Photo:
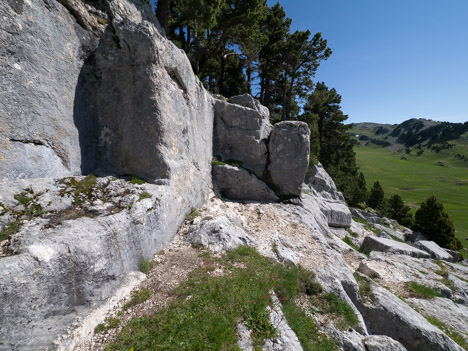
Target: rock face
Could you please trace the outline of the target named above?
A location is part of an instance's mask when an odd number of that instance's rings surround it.
[[[244,169],[227,165],[214,165],[212,170],[213,178],[216,180],[214,184],[215,190],[224,197],[235,200],[249,200],[263,202],[275,202],[279,200],[278,196],[273,191],[273,190],[255,176]]]
[[[41,204],[60,203],[63,196],[52,179],[9,181],[16,178],[54,177],[91,172],[101,174],[135,175],[158,185],[145,185],[145,194],[117,212],[94,205],[88,210],[75,205],[72,196],[60,211],[71,212],[58,224],[44,229],[44,214],[23,225],[19,233],[6,245],[14,255],[0,259],[0,289],[2,296],[0,307],[0,349],[17,350],[52,349],[54,339],[109,297],[116,288],[124,283],[131,272],[137,270],[140,261],[149,258],[170,240],[190,208],[199,206],[207,197],[211,179],[213,100],[193,74],[188,57],[162,35],[151,8],[139,0],[108,0],[96,2],[84,2],[80,0],[21,1],[0,2],[0,55],[8,60],[0,65],[0,144],[0,173],[5,180],[1,185],[2,203],[17,203],[13,196],[28,191],[37,184],[43,184]],[[2,222],[13,224],[14,218],[7,214]]]
[[[306,179],[303,191],[312,195],[320,197],[319,205],[321,211],[327,218],[329,226],[336,227],[349,227],[351,224],[352,216],[350,210],[345,204],[343,195],[338,191],[332,179],[328,174],[320,163],[317,165],[310,165],[310,173]]]
[[[80,1],[48,1],[46,6],[42,1],[32,0],[13,7],[13,1],[1,2],[0,13],[3,17],[1,40],[5,43],[0,50],[11,50],[1,54],[8,59],[8,63],[0,67],[1,88],[0,111],[1,117],[0,142],[3,146],[0,161],[0,174],[7,179],[22,178],[55,177],[84,173],[115,174],[134,174],[150,182],[172,179],[179,174],[202,173],[209,171],[207,152],[211,150],[211,135],[213,115],[212,100],[193,74],[188,58],[160,34],[156,20],[149,7],[138,1],[117,0],[100,2],[93,7]],[[189,163],[192,170],[185,169]]]
[[[220,156],[224,160],[233,160],[242,162],[243,167],[252,171],[258,178],[262,177],[267,165],[268,154],[267,141],[272,129],[269,119],[269,113],[264,110],[257,110],[257,105],[247,107],[222,101],[216,101],[215,106],[214,149],[214,155]],[[235,99],[231,101],[239,101],[244,103],[243,99]]]
[[[275,124],[268,144],[270,163],[268,166],[268,172],[272,183],[276,188],[279,195],[286,196],[299,196],[301,193],[301,186],[305,177],[309,163],[310,147],[310,131],[306,123],[294,121],[286,121]]]
[[[215,218],[200,222],[191,228],[186,238],[189,243],[202,245],[215,252],[224,253],[240,246],[253,246],[253,241],[240,226],[234,224],[225,217],[221,216]]]
[[[372,291],[371,300],[371,304],[355,299],[351,293],[350,295],[353,301],[363,315],[371,332],[375,334],[384,334],[400,342],[409,351],[417,351],[421,350],[434,351],[443,351],[454,350],[460,351],[464,350],[440,330],[430,323],[421,315],[385,289],[370,282]]]
[[[247,94],[230,98],[229,102],[223,101],[215,101],[214,156],[225,162],[234,161],[251,174],[249,183],[255,186],[251,189],[247,186],[233,184],[233,173],[230,169],[230,180],[223,178],[226,168],[222,174],[220,168],[215,168],[213,175],[214,184],[221,189],[232,188],[231,193],[225,191],[222,195],[233,200],[276,201],[280,198],[286,199],[300,196],[302,184],[308,168],[310,148],[310,130],[304,122],[281,122],[272,127],[269,121],[269,110]],[[269,195],[265,198],[259,198],[258,184],[265,184],[276,193],[276,200]],[[254,176],[258,181],[253,180]]]
[[[417,249],[409,245],[394,240],[369,236],[364,239],[363,245],[362,243],[361,248],[361,252],[368,254],[373,251],[380,251],[388,253],[397,254],[401,254],[416,257],[429,258],[430,256],[427,252]]]
[[[414,246],[424,251],[428,252],[431,256],[431,258],[440,260],[455,261],[454,257],[434,242],[430,241],[421,240],[416,242]]]

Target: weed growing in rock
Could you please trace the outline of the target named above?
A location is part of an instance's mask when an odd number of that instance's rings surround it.
[[[354,249],[354,250],[359,251],[359,247],[354,244],[351,239],[347,236],[341,240],[345,241],[344,242]]]
[[[410,291],[418,297],[420,298],[431,299],[437,296],[437,297],[441,297],[443,296],[440,291],[440,289],[416,283],[417,282],[409,282],[407,286]]]
[[[151,194],[150,194],[147,192],[143,192],[139,194],[139,200],[137,201],[142,201],[143,199],[152,198]]]
[[[357,238],[359,237],[359,234],[353,231],[349,228],[346,228],[346,230],[352,237]]]
[[[200,212],[197,209],[193,207],[190,211],[186,216],[185,220],[189,222],[192,222],[196,217],[200,216]]]
[[[154,267],[155,263],[149,260],[142,260],[139,265],[139,268],[142,273],[148,274],[151,270]]]
[[[426,315],[426,319],[432,324],[439,328],[463,348],[468,351],[468,344],[463,336],[457,332],[453,330],[446,325],[435,317]]]
[[[141,290],[134,293],[130,301],[126,303],[123,307],[124,311],[149,299],[151,295],[151,291],[144,289],[146,290]]]
[[[353,310],[348,303],[342,300],[334,293],[330,292],[312,299],[314,305],[321,313],[326,314],[330,314],[332,315],[337,327],[341,329],[346,329],[350,327],[357,327],[358,320]]]
[[[372,297],[372,288],[370,283],[366,280],[357,274],[355,272],[354,277],[355,279],[358,284],[359,290],[360,295],[362,300],[365,301],[370,300]]]
[[[238,350],[236,324],[242,320],[251,331],[255,349],[261,348],[265,339],[274,336],[276,332],[275,325],[271,325],[267,307],[272,305],[270,291],[274,291],[281,302],[286,319],[298,337],[305,350],[334,350],[334,342],[319,334],[314,322],[294,302],[297,295],[310,287],[311,275],[306,273],[302,269],[292,265],[281,265],[259,255],[253,248],[242,247],[219,258],[211,257],[208,253],[204,253],[203,259],[208,261],[208,265],[197,269],[191,273],[189,279],[174,290],[174,298],[169,306],[150,316],[132,320],[122,331],[115,342],[107,346],[106,350],[118,351],[123,350],[128,351],[131,347],[135,350]],[[229,274],[214,277],[210,272],[215,264]]]
[[[14,195],[14,199],[18,201],[19,203],[23,205],[27,205],[31,200],[32,202],[32,197],[27,196],[28,192],[22,192],[18,194],[16,194]]]
[[[136,185],[142,185],[146,183],[145,181],[138,177],[133,175],[130,179],[130,183]]]
[[[223,166],[227,163],[222,162],[220,157],[218,157],[214,156],[212,159],[212,165],[215,166]]]

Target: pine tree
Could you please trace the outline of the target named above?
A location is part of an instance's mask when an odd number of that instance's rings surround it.
[[[402,225],[410,228],[414,225],[414,220],[413,216],[410,212],[410,207],[406,205],[400,196],[396,194],[390,198],[388,203],[389,207],[388,209],[390,218],[395,220]]]
[[[376,181],[373,185],[372,189],[371,189],[368,201],[368,205],[373,208],[380,211],[384,205],[385,203],[384,191],[382,187],[379,182],[380,181]]]
[[[434,196],[432,196],[422,202],[420,208],[416,211],[415,218],[415,223],[414,230],[419,231],[430,240],[434,241],[441,246],[453,249],[460,249],[461,242],[455,237],[455,228],[453,223],[448,214],[444,210],[443,204]]]
[[[345,125],[344,121],[349,117],[342,112],[340,107],[341,97],[334,89],[330,89],[322,82],[317,84],[314,90],[308,97],[303,109],[304,113],[298,118],[302,121],[308,123],[311,130],[317,129],[318,133],[311,133],[311,145],[317,142],[312,137],[318,136],[319,152],[318,159],[333,179],[338,189],[342,192],[349,204],[356,205],[365,201],[367,190],[365,184],[359,183],[358,167],[356,165],[356,158],[353,149],[353,144],[347,132],[351,125]],[[309,123],[313,120],[313,124]]]

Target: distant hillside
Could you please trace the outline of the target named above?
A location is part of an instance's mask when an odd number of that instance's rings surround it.
[[[458,123],[438,122],[422,119],[411,119],[397,125],[370,123],[356,123],[350,131],[356,144],[354,148],[358,165],[365,176],[369,187],[378,179],[383,186],[387,197],[398,193],[415,210],[421,202],[431,195],[436,195],[442,202],[455,223],[458,237],[468,249],[468,219],[466,215],[468,200],[468,123]],[[468,250],[463,252],[468,255]]]
[[[393,151],[397,151],[404,148],[415,147],[419,148],[424,147],[443,150],[452,147],[451,144],[458,139],[462,138],[464,134],[468,132],[468,122],[462,123],[439,122],[425,119],[410,119],[400,124],[385,124],[371,123],[367,122],[354,124],[353,128],[349,131],[354,137],[355,141],[362,146],[367,146],[371,144],[383,147],[387,147]]]

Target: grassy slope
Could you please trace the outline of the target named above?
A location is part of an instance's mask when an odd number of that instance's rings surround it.
[[[357,157],[358,165],[365,174],[369,189],[376,180],[380,181],[388,198],[394,194],[399,194],[412,208],[416,209],[422,201],[431,195],[437,196],[453,220],[457,230],[457,236],[468,249],[468,241],[464,239],[468,236],[468,163],[454,158],[454,154],[459,153],[468,156],[467,138],[456,140],[457,145],[454,149],[446,150],[436,153],[424,148],[424,153],[420,156],[416,156],[417,149],[405,157],[409,160],[401,160],[405,152],[394,153],[387,149],[375,146],[355,146]],[[440,166],[439,161],[444,165]]]

